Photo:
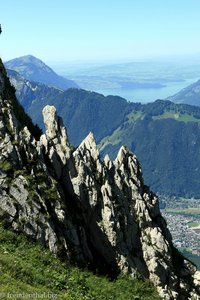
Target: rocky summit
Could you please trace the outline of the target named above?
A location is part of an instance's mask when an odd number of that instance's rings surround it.
[[[3,225],[25,234],[37,242],[48,247],[53,252],[64,259],[114,277],[121,272],[129,274],[134,277],[148,278],[153,282],[162,298],[167,300],[174,299],[200,299],[200,274],[192,264],[188,261],[173,247],[171,235],[161,214],[159,209],[157,196],[150,191],[143,181],[140,165],[135,155],[124,146],[121,147],[115,160],[111,161],[107,154],[101,161],[94,136],[91,132],[75,150],[69,142],[66,130],[63,125],[62,119],[57,115],[55,107],[47,106],[42,110],[46,129],[46,133],[40,136],[36,129],[17,102],[3,66],[0,62],[0,209],[0,218]]]

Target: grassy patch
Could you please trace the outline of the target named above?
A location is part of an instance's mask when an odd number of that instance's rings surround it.
[[[195,222],[188,222],[188,226],[191,228],[195,227],[200,226],[200,223],[193,221]]]
[[[81,270],[66,263],[62,262],[47,250],[33,243],[27,241],[25,237],[6,230],[1,225],[0,230],[0,292],[5,296],[0,299],[8,299],[8,293],[15,294],[25,294],[29,295],[34,293],[46,295],[42,299],[49,299],[48,292],[57,296],[53,299],[82,300],[125,300],[143,299],[152,300],[160,299],[152,284],[148,281],[141,281],[123,276],[121,276],[113,282],[105,277],[95,275],[88,271]],[[28,300],[28,297],[22,297]],[[33,296],[32,299],[38,298]]]
[[[168,111],[161,115],[155,116],[154,115],[153,120],[168,119],[176,119],[174,120],[185,122],[185,123],[190,122],[200,122],[200,119],[188,114],[183,114],[172,111]]]
[[[6,172],[12,170],[13,166],[12,165],[9,161],[5,161],[4,160],[0,161],[0,169],[1,169]]]
[[[120,127],[118,128],[113,132],[111,136],[108,136],[104,138],[101,142],[99,146],[100,151],[104,151],[102,150],[109,144],[115,145],[120,144],[120,143],[122,140],[122,133],[123,131]]]
[[[200,270],[200,256],[193,253],[192,254],[192,250],[188,248],[181,248],[179,249],[185,257],[191,261],[197,266],[198,270]]]
[[[128,117],[128,123],[130,123],[128,124],[133,123],[140,118],[141,118],[142,114],[142,112],[138,111],[133,111],[135,112],[131,112],[127,117]]]
[[[187,215],[192,215],[198,217],[200,214],[200,208],[195,208],[197,207],[192,208],[193,207],[189,208],[182,209],[176,208],[172,208],[166,209],[164,210],[168,213],[176,214]]]

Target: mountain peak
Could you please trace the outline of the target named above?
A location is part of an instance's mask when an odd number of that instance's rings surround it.
[[[6,65],[14,66],[14,68],[21,67],[23,67],[25,65],[33,65],[39,67],[39,68],[50,69],[42,60],[32,55],[26,55],[16,58],[13,59],[6,62],[5,65],[8,66]],[[12,69],[11,67],[10,69]]]
[[[26,79],[42,83],[47,85],[56,87],[64,90],[73,87],[78,88],[78,85],[74,82],[63,77],[57,74],[48,66],[41,60],[37,58],[32,55],[26,55],[21,57],[10,60],[5,63],[6,68],[16,71],[22,76]]]
[[[25,55],[14,59],[19,60],[20,59],[21,60],[29,62],[36,62],[37,61],[38,62],[39,61],[43,63],[44,64],[40,59],[34,56],[29,54],[30,55]]]

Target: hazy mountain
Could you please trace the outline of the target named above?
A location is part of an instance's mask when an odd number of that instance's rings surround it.
[[[42,119],[42,110],[45,105],[50,104],[55,106],[62,117],[68,130],[69,137],[73,145],[77,146],[86,135],[91,131],[94,133],[102,154],[108,153],[114,159],[121,145],[125,143],[136,153],[142,164],[144,177],[147,183],[154,191],[166,194],[181,196],[192,196],[199,197],[200,183],[200,159],[199,155],[200,141],[200,108],[181,104],[175,104],[169,101],[158,101],[144,105],[137,103],[131,103],[119,97],[111,96],[105,97],[97,93],[74,89],[70,89],[64,92],[41,85],[35,86],[33,83],[31,89],[23,88],[24,93],[21,101],[34,122],[37,123],[44,129]],[[18,94],[20,94],[20,85],[17,85]]]
[[[59,88],[65,90],[72,87],[78,88],[78,86],[74,81],[70,80],[67,79],[57,74],[49,67],[39,59],[31,55],[27,55],[22,57],[16,58],[6,62],[5,64],[6,68],[17,71],[20,75],[29,80],[30,80],[46,84],[47,85]]]
[[[176,103],[184,103],[192,105],[200,106],[200,80],[198,80],[198,81],[181,90],[181,91],[172,96],[168,97],[168,99]]]
[[[140,101],[143,103],[151,102],[160,99],[164,99],[167,97],[176,93],[188,85],[196,81],[199,75],[200,66],[199,62],[188,62],[178,59],[170,62],[166,59],[162,61],[154,60],[121,62],[121,63],[104,62],[98,65],[88,64],[72,66],[69,65],[55,66],[61,72],[67,76],[69,74],[72,79],[83,89],[95,91],[99,93],[103,93],[105,95],[118,95],[133,102]],[[67,71],[65,74],[65,68]]]

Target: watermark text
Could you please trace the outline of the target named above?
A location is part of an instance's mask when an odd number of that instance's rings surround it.
[[[16,293],[4,292],[0,292],[0,300],[1,298],[8,299],[40,299],[56,299],[58,295],[54,293],[50,292],[36,293],[38,292],[32,293]]]

